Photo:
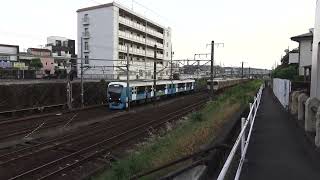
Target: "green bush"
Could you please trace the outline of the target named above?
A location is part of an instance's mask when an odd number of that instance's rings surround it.
[[[297,78],[298,74],[298,66],[294,64],[290,65],[284,66],[279,66],[274,70],[272,72],[272,78],[277,78],[284,79],[295,80],[293,79]]]
[[[38,70],[42,68],[43,66],[42,62],[41,62],[40,58],[33,58],[30,63],[30,67],[33,69]]]
[[[201,112],[193,112],[191,115],[191,119],[194,121],[203,121],[204,120],[203,115]]]

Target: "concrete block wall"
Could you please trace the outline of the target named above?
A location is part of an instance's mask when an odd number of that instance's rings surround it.
[[[320,148],[320,100],[316,98],[309,97],[307,94],[302,91],[295,91],[291,93],[290,100],[290,113],[295,116],[297,116],[298,121],[303,121],[305,131],[308,132],[314,133],[316,134],[314,140],[315,145]]]

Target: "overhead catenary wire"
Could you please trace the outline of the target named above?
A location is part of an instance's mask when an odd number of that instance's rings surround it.
[[[16,54],[4,53],[0,53],[0,56],[17,56],[21,58],[22,55],[22,57],[26,57],[33,58],[31,57],[38,58],[53,58],[59,60],[59,59],[64,60],[81,60],[81,58],[79,57],[63,57],[47,56],[43,56],[28,54],[20,54],[22,53]],[[99,58],[88,58],[88,60],[99,61],[126,61],[126,59],[117,59]],[[154,58],[150,57],[150,60],[148,56],[147,58],[149,59],[145,60],[141,60],[144,61],[148,61],[152,62],[156,61],[161,62],[168,61],[168,62],[172,60],[163,59],[159,59],[155,60]],[[171,61],[187,61],[187,59],[174,59]],[[196,59],[192,60],[188,60],[191,61],[207,61],[209,60],[199,59]],[[139,60],[135,60],[133,61],[137,61]],[[145,56],[140,56],[143,57]],[[30,60],[32,59],[27,59]],[[14,62],[16,61],[11,61]],[[7,61],[9,61],[8,59]]]

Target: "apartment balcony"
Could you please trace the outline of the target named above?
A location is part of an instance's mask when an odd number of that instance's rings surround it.
[[[132,21],[128,19],[124,18],[120,16],[119,17],[119,22],[127,26],[134,28],[143,32],[147,31],[146,30],[146,27],[142,25]]]
[[[89,25],[90,23],[90,21],[89,17],[86,17],[82,18],[82,24],[85,25]]]
[[[89,53],[90,52],[90,48],[88,47],[86,48],[84,48],[83,51],[85,53]]]
[[[138,36],[132,35],[132,34],[121,31],[119,31],[119,36],[126,39],[138,42],[144,44],[145,44],[145,38],[143,38]]]
[[[159,38],[164,39],[164,35],[152,29],[148,28],[146,30],[147,33]]]
[[[136,48],[131,48],[130,46],[129,51],[129,53],[132,54],[143,56],[147,55],[145,54],[145,50],[138,49]],[[119,51],[120,51],[124,53],[127,53],[127,47],[123,45],[119,45],[119,49],[118,47]]]
[[[132,41],[143,44],[147,44],[149,46],[154,47],[154,45],[157,45],[157,48],[163,49],[164,45],[156,42],[154,41],[147,40],[147,42],[145,38],[144,38],[133,35],[132,34],[121,31],[119,31],[119,37]]]
[[[83,32],[82,34],[82,38],[87,39],[91,38],[90,37],[90,33],[88,32]]]
[[[132,48],[130,46],[129,51],[129,53],[132,54],[141,56],[145,56],[150,58],[154,58],[154,52],[150,51],[140,50],[142,49]],[[119,49],[120,52],[127,53],[127,47],[123,45],[119,45],[118,49]],[[157,53],[157,58],[159,59],[163,59],[164,55],[163,57],[163,54]]]
[[[149,33],[148,34],[162,39],[164,38],[164,35],[156,31],[149,28],[146,28],[146,27],[142,25],[125,18],[121,17],[119,17],[119,21],[120,23],[130,27],[141,31],[145,33]]]

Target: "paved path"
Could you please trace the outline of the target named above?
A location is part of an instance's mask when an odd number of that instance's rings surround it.
[[[315,147],[307,139],[302,128],[298,126],[296,121],[290,118],[288,114],[275,99],[270,89],[265,89],[263,94],[262,101],[254,127],[254,129],[247,153],[248,162],[245,163],[242,173],[241,180],[303,180],[320,180],[320,153],[315,151]]]

